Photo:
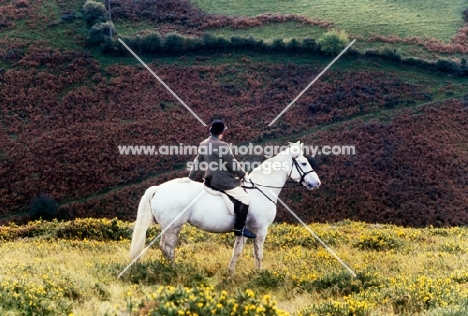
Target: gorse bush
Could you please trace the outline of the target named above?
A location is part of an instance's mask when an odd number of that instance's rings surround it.
[[[354,247],[365,250],[375,250],[379,251],[384,250],[395,249],[401,247],[403,240],[400,238],[388,232],[384,231],[372,231],[374,232],[361,234],[358,241],[354,242],[353,245]]]
[[[132,301],[131,296],[132,293],[128,293],[127,305],[129,312],[133,315],[171,316],[182,315],[245,315],[250,316],[289,315],[276,307],[276,302],[272,301],[269,295],[265,295],[261,298],[257,298],[252,290],[248,289],[234,296],[230,296],[226,291],[216,292],[213,287],[196,287],[192,288],[182,287],[173,287],[160,287],[149,297],[138,306],[136,314],[134,311],[136,303]]]
[[[323,34],[323,35],[319,40],[321,51],[328,55],[335,55],[341,52],[345,48],[349,41],[348,34],[344,31],[339,31],[333,30]]]
[[[81,298],[82,294],[81,290],[77,284],[73,282],[69,276],[58,273],[53,267],[49,267],[45,273],[39,274],[34,265],[21,263],[16,264],[7,264],[3,269],[10,275],[21,276],[19,277],[2,277],[0,284],[0,312],[10,311],[15,310],[21,312],[13,315],[52,315],[67,314],[73,311],[73,307],[72,300]]]
[[[264,270],[256,271],[247,250],[240,258],[238,274],[229,277],[225,270],[232,252],[233,234],[211,234],[190,226],[183,227],[177,248],[175,262],[165,260],[155,245],[145,253],[144,258],[135,263],[117,280],[116,276],[129,265],[128,250],[132,223],[105,219],[77,219],[69,222],[38,221],[22,226],[9,225],[0,229],[2,257],[0,268],[0,315],[67,315],[72,312],[77,315],[102,315],[102,303],[109,304],[108,315],[281,315],[270,295],[294,315],[424,315],[464,315],[468,298],[468,276],[463,258],[467,248],[468,228],[462,227],[448,229],[432,228],[420,229],[383,225],[378,226],[357,222],[345,221],[331,224],[311,224],[310,228],[326,240],[335,242],[334,250],[356,272],[357,278],[348,273],[326,249],[313,247],[310,241],[302,242],[312,235],[302,226],[283,224],[272,224],[265,246]],[[389,236],[404,242],[398,247],[379,252],[358,250],[351,243],[363,235],[367,241],[377,231],[380,239],[389,243]],[[161,232],[153,225],[148,233],[147,243]],[[449,307],[458,312],[448,314]],[[245,247],[252,249],[249,241]]]
[[[56,220],[50,222],[38,220],[30,222],[26,225],[20,227],[13,224],[8,226],[4,226],[0,232],[0,240],[13,240],[21,238],[31,238],[39,236],[43,239],[54,239],[58,238],[72,240],[80,240],[87,239],[101,241],[118,241],[124,239],[131,239],[132,227],[129,223],[114,219],[94,219],[88,218],[86,219],[76,219],[72,221],[60,222]],[[154,232],[155,227],[152,227],[147,234],[153,235],[157,232]]]

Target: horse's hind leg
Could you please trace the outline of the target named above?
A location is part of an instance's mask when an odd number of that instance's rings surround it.
[[[165,258],[173,262],[174,260],[175,252],[175,248],[177,244],[178,238],[179,233],[182,227],[183,226],[178,226],[180,227],[171,227],[165,231],[161,238],[160,244],[160,248]]]
[[[247,239],[248,238],[246,238],[242,236],[237,236],[235,240],[234,246],[233,253],[228,269],[229,273],[234,273],[236,264],[238,258],[242,252],[244,245]]]
[[[263,247],[264,243],[267,233],[267,229],[262,229],[255,232],[257,236],[254,241],[254,251],[255,265],[258,270],[261,270],[262,266],[263,252]]]

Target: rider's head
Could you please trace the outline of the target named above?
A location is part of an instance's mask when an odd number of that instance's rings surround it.
[[[210,129],[210,133],[215,136],[219,137],[223,135],[223,133],[227,128],[224,123],[220,120],[215,120],[212,124]]]

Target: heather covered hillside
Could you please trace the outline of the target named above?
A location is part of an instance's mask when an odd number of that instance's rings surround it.
[[[322,184],[320,190],[309,192],[302,188],[284,189],[282,197],[306,221],[332,222],[348,219],[413,226],[441,226],[464,225],[468,223],[468,126],[468,70],[465,57],[468,44],[463,3],[456,2],[439,17],[444,30],[435,31],[430,22],[436,4],[403,10],[399,19],[418,13],[418,31],[413,34],[407,24],[396,24],[388,29],[376,27],[371,35],[352,20],[347,24],[338,16],[331,16],[331,4],[325,1],[318,13],[289,11],[277,1],[270,12],[260,4],[250,12],[238,13],[246,9],[225,6],[226,11],[209,1],[112,1],[113,40],[108,37],[107,1],[96,6],[95,16],[85,9],[85,1],[0,1],[0,222],[24,222],[41,215],[40,206],[34,213],[30,204],[37,196],[49,196],[52,215],[62,219],[81,217],[104,217],[134,220],[138,201],[146,188],[178,176],[186,176],[185,165],[194,155],[166,156],[120,155],[118,145],[197,145],[208,132],[116,39],[121,38],[207,123],[217,118],[224,119],[229,126],[228,142],[280,145],[299,140],[309,145],[355,145],[357,154],[350,156],[317,156]],[[339,60],[272,126],[267,126],[335,56],[324,50],[322,36],[333,28],[346,32],[349,40],[357,38],[356,44]],[[278,221],[294,221],[279,207]],[[260,160],[258,156],[239,156],[239,160]]]

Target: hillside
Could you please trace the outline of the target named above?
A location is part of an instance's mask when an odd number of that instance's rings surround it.
[[[292,9],[279,2],[269,10],[261,0],[251,11],[242,6],[216,6],[212,1],[148,1],[136,4],[132,1],[112,1],[112,18],[117,35],[111,43],[98,29],[97,44],[88,38],[93,26],[82,10],[84,1],[48,1],[5,0],[0,2],[0,127],[0,223],[25,222],[31,219],[30,202],[43,193],[58,202],[60,219],[93,216],[134,220],[138,201],[146,188],[177,176],[186,176],[185,165],[194,156],[124,156],[119,154],[118,145],[158,145],[197,144],[208,134],[206,130],[115,39],[123,37],[162,79],[206,122],[222,117],[231,129],[227,140],[232,143],[279,144],[300,140],[311,145],[356,145],[355,156],[318,156],[319,172],[323,184],[320,190],[311,192],[295,189],[283,190],[284,200],[307,221],[332,222],[348,219],[413,226],[451,226],[468,224],[467,84],[468,71],[464,57],[468,44],[463,1],[455,1],[441,13],[432,2],[424,6],[402,1],[387,9],[370,7],[366,14],[379,14],[380,25],[377,20],[343,19],[330,1],[321,1],[319,11]],[[343,57],[271,128],[267,124],[334,58],[320,51],[319,37],[333,28],[345,29],[351,38],[357,38],[356,47]],[[147,47],[148,33],[157,38],[161,35],[161,46]],[[280,209],[278,215],[279,221],[293,221]],[[365,0],[352,10],[360,10],[368,5]],[[434,29],[434,17],[444,26]],[[405,21],[409,23],[395,23],[386,28],[390,21]],[[261,157],[239,157],[241,161]],[[381,26],[369,32],[369,25]],[[163,37],[172,34],[172,42]]]

